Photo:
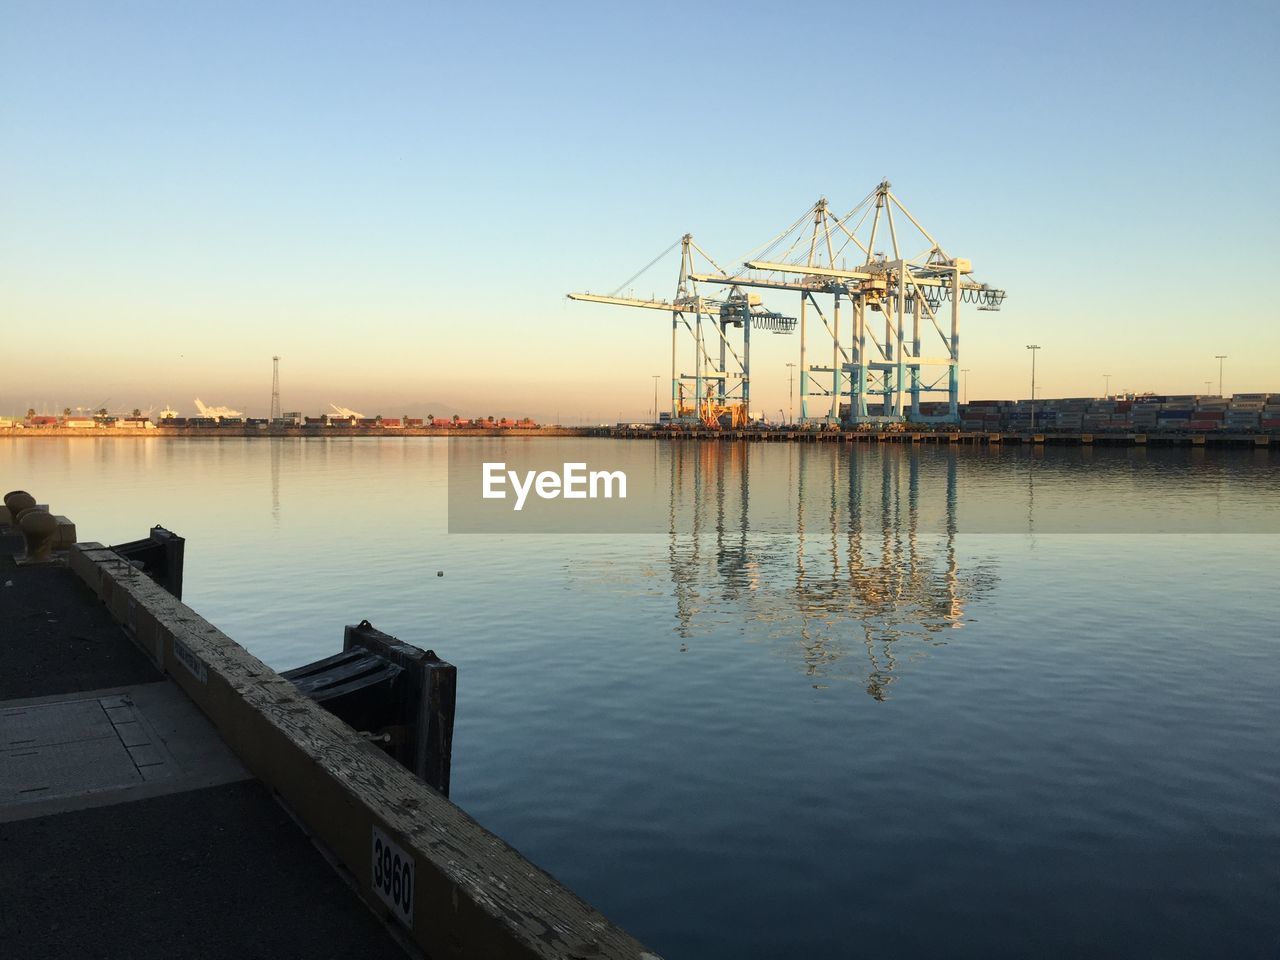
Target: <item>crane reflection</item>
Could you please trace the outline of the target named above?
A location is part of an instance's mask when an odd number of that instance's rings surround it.
[[[974,561],[962,572],[957,555],[957,460],[951,450],[901,445],[787,444],[785,448],[761,443],[672,443],[670,457],[671,489],[667,554],[675,601],[676,632],[687,642],[739,618],[749,636],[762,637],[799,663],[817,687],[833,679],[858,679],[871,697],[883,702],[905,663],[921,658],[965,623],[967,607],[997,583],[992,561]]]

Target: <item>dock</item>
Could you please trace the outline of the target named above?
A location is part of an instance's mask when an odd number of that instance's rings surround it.
[[[26,960],[70,957],[323,958],[604,958],[658,960],[657,956],[265,664],[111,549],[92,542],[76,543],[47,563],[22,563],[23,540],[0,511],[0,851],[6,868],[0,872],[0,954]]]
[[[1101,432],[1097,433],[1063,432],[1028,433],[1022,432],[935,430],[909,430],[811,429],[725,430],[616,427],[589,431],[594,435],[625,439],[665,440],[671,441],[692,440],[747,442],[928,444],[981,446],[1009,444],[1034,446],[1187,447],[1280,448],[1280,433],[1249,433]]]

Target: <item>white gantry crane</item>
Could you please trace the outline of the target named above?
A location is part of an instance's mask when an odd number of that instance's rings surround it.
[[[751,334],[753,327],[777,333],[791,333],[797,320],[765,309],[758,294],[744,292],[728,280],[728,275],[694,241],[691,234],[686,234],[611,294],[569,293],[569,299],[670,312],[672,319],[671,361],[671,419],[713,427],[736,427],[745,425],[750,418]],[[681,249],[681,263],[675,296],[671,300],[641,299],[619,294],[677,247]],[[694,354],[692,372],[681,371],[679,364],[681,330],[691,339]],[[730,288],[718,298],[702,297],[696,277],[714,277],[713,282]],[[698,271],[698,256],[715,272]]]
[[[751,289],[798,293],[801,421],[855,424],[958,421],[961,303],[971,304],[979,310],[998,311],[1006,292],[973,280],[970,260],[949,255],[883,181],[845,216],[833,216],[826,198],[819,200],[785,230],[744,258],[733,275],[719,267],[686,235],[682,240],[682,262],[676,298],[665,301],[570,293],[572,299],[648,307],[673,313],[672,416],[685,421],[716,421],[716,405],[737,398],[743,412],[731,421],[745,422],[749,401],[749,337],[752,324],[790,333],[797,320],[766,310]],[[697,349],[697,375],[676,373],[676,336],[681,323],[693,335]],[[702,317],[717,322],[721,361],[717,368],[707,353]],[[816,363],[811,363],[810,309],[822,325]],[[743,329],[743,355],[740,360],[726,336],[731,325]],[[694,380],[696,407],[687,407],[681,399],[683,381]],[[720,298],[701,297],[699,284],[728,289]],[[931,400],[945,400],[945,410],[927,414],[920,407]],[[814,396],[829,399],[825,414],[810,408]],[[713,269],[698,271],[693,260],[696,251]],[[736,369],[725,366],[726,349],[738,364]],[[842,330],[842,304],[850,319]],[[822,307],[830,296],[830,314]]]

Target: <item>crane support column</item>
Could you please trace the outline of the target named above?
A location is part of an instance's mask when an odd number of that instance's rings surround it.
[[[678,405],[679,379],[677,363],[678,328],[680,314],[676,311],[672,311],[672,320],[671,363],[671,418],[673,422],[679,418]]]
[[[697,313],[695,344],[697,353],[696,359],[695,388],[695,415],[700,421],[704,411],[704,401],[706,356],[701,307]]]
[[[920,325],[921,297],[919,290],[912,299],[913,308],[912,313],[913,328],[912,335],[912,354],[915,361],[911,367],[911,420],[917,421],[920,415],[919,402],[921,374],[920,360],[921,356]]]
[[[834,423],[838,422],[842,379],[840,359],[840,294],[836,293],[834,298],[833,325],[832,383],[831,392],[832,400],[827,422]]]
[[[888,360],[891,365],[885,372],[885,389],[884,416],[891,417],[894,413],[894,408],[899,385],[896,377],[897,367],[892,365],[898,362],[892,318],[893,314],[893,299],[886,299],[883,305],[886,322],[886,347],[889,355]]]
[[[867,365],[865,298],[860,296],[856,302],[855,311],[857,346],[857,353],[859,360],[857,394],[856,399],[857,403],[856,416],[860,418],[866,418],[868,414],[866,395],[868,386]]]
[[[958,264],[952,276],[951,306],[950,353],[952,361],[949,370],[949,412],[954,421],[958,416],[959,378],[958,374],[960,358],[959,353],[959,308],[961,296],[960,279],[962,275]]]
[[[799,359],[800,375],[800,417],[801,423],[807,422],[809,416],[807,403],[808,395],[808,369],[806,355],[806,310],[808,293],[800,292],[800,313],[799,320],[800,342],[800,355]]]
[[[905,350],[904,352],[905,320],[904,281],[905,267],[902,264],[894,309],[894,317],[896,328],[896,348],[897,364],[893,415],[899,417],[903,417],[906,386]]]
[[[720,332],[719,355],[719,370],[720,374],[717,391],[718,403],[724,404],[728,387],[727,380],[727,332],[730,322],[727,318],[721,316],[718,326]]]

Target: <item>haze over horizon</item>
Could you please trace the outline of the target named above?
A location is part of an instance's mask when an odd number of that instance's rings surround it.
[[[1280,78],[1272,50],[1280,15],[1261,3],[1235,3],[1207,15],[1191,3],[1038,7],[926,4],[898,23],[883,8],[823,3],[786,17],[761,4],[646,4],[642,17],[628,7],[380,5],[375,11],[309,5],[9,3],[0,44],[0,309],[9,360],[0,383],[0,413],[96,406],[193,409],[193,398],[265,415],[270,398],[271,355],[280,354],[283,407],[315,413],[332,402],[376,415],[530,415],[549,423],[641,418],[668,392],[670,317],[564,300],[568,290],[609,291],[688,230],[725,266],[790,223],[820,195],[843,213],[883,178],[951,253],[973,259],[976,277],[1010,292],[1002,312],[964,314],[962,352],[970,399],[1029,395],[1028,343],[1039,343],[1038,396],[1101,396],[1109,372],[1111,392],[1217,393],[1217,354],[1226,354],[1224,392],[1280,391],[1280,326],[1253,275],[1277,257],[1276,122],[1264,99]],[[787,362],[796,360],[797,337],[756,338],[752,410],[775,418],[789,407]],[[637,281],[636,294],[671,296],[679,264],[675,253]],[[791,297],[764,297],[767,306],[794,314]],[[877,40],[864,31],[868,15],[887,27]]]

